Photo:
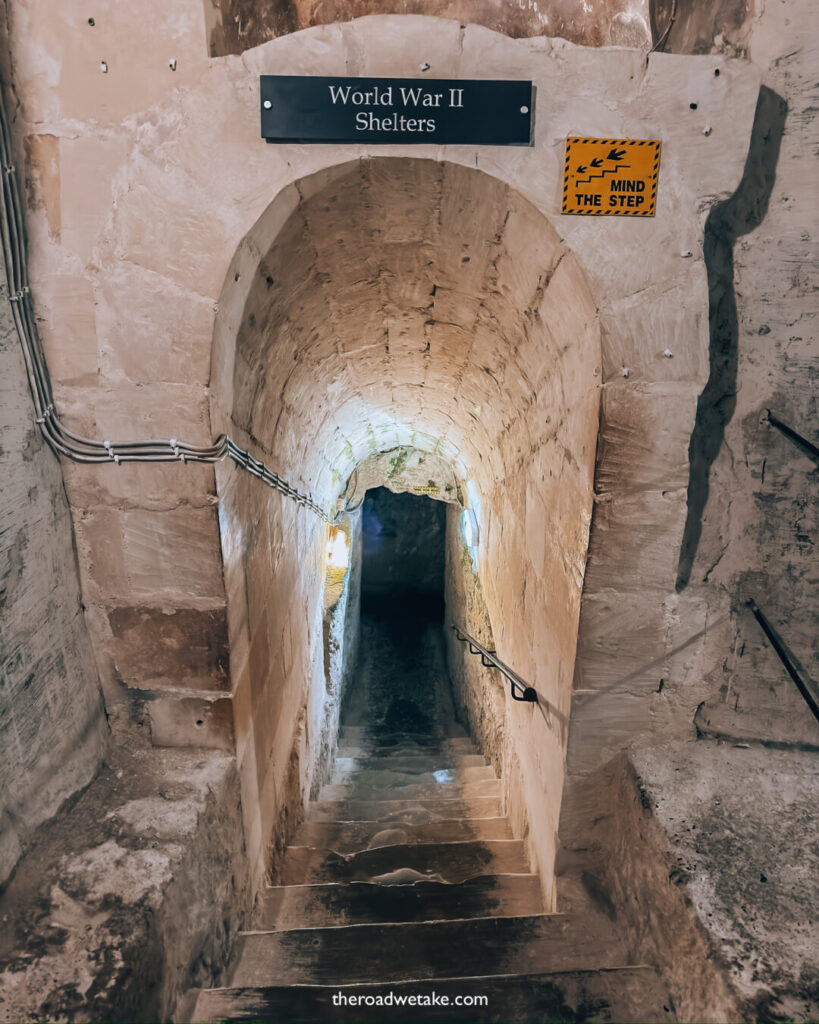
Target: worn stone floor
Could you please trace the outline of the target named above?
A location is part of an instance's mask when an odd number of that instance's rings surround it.
[[[817,801],[819,794],[819,759],[814,751],[785,750],[701,738],[691,742],[635,751],[631,757],[657,823],[662,830],[697,914],[729,968],[731,981],[757,1020],[816,1021],[819,1017],[819,888],[816,881],[819,840]]]
[[[240,936],[225,987],[192,994],[179,1019],[195,1021],[285,1020],[289,1021],[436,1020],[491,1021],[658,1021],[675,1019],[672,1003],[655,969],[627,959],[611,925],[586,903],[567,913],[546,914],[540,882],[530,866],[523,841],[514,835],[503,810],[501,781],[455,718],[443,658],[439,611],[433,602],[383,597],[365,604],[362,620],[362,658],[343,722],[333,775],[311,804],[285,855],[277,885],[267,888],[253,928]]]

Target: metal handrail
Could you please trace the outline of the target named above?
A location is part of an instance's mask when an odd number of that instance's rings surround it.
[[[451,628],[455,633],[458,640],[468,645],[471,654],[480,655],[482,664],[486,667],[493,667],[499,670],[509,681],[511,685],[511,695],[514,700],[522,702],[538,703],[538,694],[533,687],[529,686],[510,668],[482,645],[473,637],[462,630],[455,624],[451,624]],[[516,689],[521,691],[521,697],[516,694]]]
[[[775,629],[753,599],[749,598],[745,603],[751,611],[768,640],[814,716],[819,722],[819,705],[809,686],[802,678],[792,658],[783,641]]]

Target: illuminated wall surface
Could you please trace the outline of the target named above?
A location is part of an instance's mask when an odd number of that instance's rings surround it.
[[[534,1020],[605,1006],[610,1019],[815,1019],[815,311],[810,283],[815,178],[810,13],[804,0],[754,10],[734,3],[335,3],[180,0],[77,12],[52,0],[11,0],[5,5],[4,100],[8,123],[3,251],[10,279],[0,337],[0,1017],[18,1019],[230,1019],[237,1007],[194,995],[235,982],[255,990],[252,943],[236,933],[276,919],[283,935],[321,917],[283,891],[323,872],[456,871],[461,906],[473,906],[462,928],[412,948],[494,955],[481,913],[517,921],[493,961],[492,974],[580,970],[576,987],[528,1008]],[[356,136],[358,109],[346,108],[337,140],[265,143],[261,75],[382,80],[362,112],[405,119],[394,140]],[[398,750],[422,806],[436,786],[461,786],[445,830],[421,818],[327,831],[352,792],[384,797],[372,728],[400,723],[400,708],[431,731],[427,761]],[[303,976],[285,948],[289,939],[270,939],[257,963],[277,964],[267,985],[342,983],[304,952]],[[506,124],[504,107],[458,117],[471,83],[499,79],[526,90]],[[359,980],[377,982],[383,960],[411,968],[382,935]],[[395,105],[400,79],[420,82],[417,118]],[[485,145],[480,132],[516,132],[524,117],[531,144]],[[166,461],[129,461],[132,442],[160,440]],[[510,673],[488,665],[450,628],[455,623]],[[281,1004],[246,1004],[255,1019],[287,1019]],[[498,883],[493,912],[476,878],[522,876]],[[471,845],[437,866],[428,847]],[[647,970],[616,987],[604,967]],[[397,915],[399,891],[378,896]],[[64,439],[58,460],[43,433]]]

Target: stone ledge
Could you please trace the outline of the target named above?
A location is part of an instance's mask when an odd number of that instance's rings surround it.
[[[233,758],[211,750],[154,750],[120,736],[118,748],[83,795],[42,829],[0,898],[0,1021],[79,1019],[87,1021],[169,1019],[178,998],[190,985],[213,983],[229,955],[232,941],[250,907],[240,814],[239,784]]]
[[[819,909],[814,881],[817,838],[815,809],[819,786],[815,753],[724,743],[710,738],[626,751],[585,777],[569,776],[561,818],[561,849],[558,867],[559,909],[565,909],[566,895],[579,888],[614,921],[629,957],[657,966],[669,986],[679,1019],[705,1021],[746,1020],[815,1021],[819,1012],[819,973],[814,965]]]
[[[744,746],[712,740],[697,741],[633,752],[632,760],[655,821],[661,828],[668,851],[676,859],[679,876],[699,921],[728,968],[728,980],[739,996],[743,1019],[805,1021],[819,1020],[819,970],[815,964],[819,934],[819,891],[814,883],[819,832],[815,811],[819,797],[819,766],[813,752]]]

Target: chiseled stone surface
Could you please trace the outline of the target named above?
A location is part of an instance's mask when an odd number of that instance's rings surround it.
[[[673,552],[679,548],[686,504],[681,469],[707,364],[706,277],[700,242],[707,208],[733,191],[742,174],[759,81],[752,65],[718,56],[687,57],[625,49],[587,49],[544,37],[512,40],[483,27],[438,19],[376,16],[288,35],[234,57],[209,60],[199,0],[144,21],[119,6],[105,16],[105,36],[41,0],[13,0],[10,7],[19,135],[28,141],[29,175],[40,193],[30,219],[32,285],[48,354],[69,424],[205,439],[225,429],[331,510],[355,464],[382,448],[411,443],[449,459],[479,515],[482,535],[477,568],[499,653],[565,717],[568,712],[589,525],[600,389],[616,391],[607,409],[600,538],[593,542],[586,601],[617,580],[632,642],[648,665],[668,655],[667,634],[641,634],[644,619],[659,605],[689,633],[688,607],[673,594]],[[252,863],[261,865],[270,822],[295,809],[316,773],[325,701],[322,613],[324,525],[226,465],[216,468],[220,537],[211,508],[191,501],[191,477],[182,469],[162,504],[141,473],[104,466],[69,482],[94,635],[108,692],[120,688],[110,614],[124,607],[153,608],[145,617],[144,650],[149,653],[167,609],[227,610],[235,730]],[[539,93],[533,148],[415,147],[412,160],[401,147],[266,146],[258,138],[257,73],[417,75],[419,49],[438,76],[531,77]],[[564,137],[574,133],[662,138],[663,152],[657,216],[651,220],[558,217]],[[563,729],[516,705],[510,742],[532,787],[523,803],[546,880],[554,850],[565,747]],[[641,425],[639,456],[647,470],[619,482],[630,397]],[[146,351],[157,378],[128,355],[149,332],[179,347],[178,360]],[[198,695],[178,703],[180,736],[187,742],[201,717]],[[154,44],[140,46],[148,22],[179,62],[175,73]],[[209,394],[203,373],[212,343],[205,308],[216,304]],[[179,332],[179,292],[186,294],[192,329]],[[651,550],[642,553],[633,538],[651,524]],[[62,309],[68,313],[80,346],[60,330]],[[192,367],[190,383],[179,382],[179,358]],[[604,653],[586,670],[604,676]],[[129,663],[138,637],[128,632]]]
[[[384,487],[396,493],[405,492],[424,495],[433,499],[453,502],[458,500],[458,482],[451,464],[444,458],[420,450],[412,446],[400,446],[388,451],[373,454],[358,464],[350,480],[345,497],[347,504],[356,507],[362,503],[367,490],[377,487]]]
[[[7,879],[37,826],[55,814],[64,801],[91,780],[99,765],[108,737],[96,665],[81,604],[78,570],[71,520],[59,464],[44,442],[36,424],[22,354],[8,303],[4,271],[0,275],[0,486],[0,736],[0,885]]]
[[[615,757],[572,787],[572,807],[581,830],[564,832],[558,872],[559,907],[570,911],[577,891],[595,902],[606,916],[616,923],[628,956],[657,965],[667,981],[680,1020],[715,1021],[777,1019],[812,1022],[817,1012],[816,946],[817,942],[816,888],[813,883],[817,837],[815,810],[818,782],[814,753],[700,739],[645,747]]]
[[[714,625],[704,649],[703,663],[695,668],[709,680],[700,722],[714,721],[714,732],[739,739],[768,737],[776,741],[819,746],[819,727],[744,601],[753,598],[780,634],[807,678],[819,682],[819,645],[816,628],[817,558],[816,461],[763,420],[766,408],[815,445],[817,441],[816,301],[809,279],[816,266],[816,211],[819,193],[812,161],[819,135],[815,96],[815,68],[819,42],[800,28],[813,14],[810,3],[769,4],[745,26],[749,56],[762,72],[764,89],[759,114],[760,143],[749,169],[749,194],[728,211],[727,227],[736,237],[733,264],[724,270],[735,284],[736,318],[734,340],[726,345],[729,371],[711,395],[730,416],[709,471],[710,490],[703,517],[702,534],[687,590],[692,601],[708,604],[708,618]],[[718,417],[711,429],[722,429]]]
[[[819,894],[814,880],[819,837],[815,811],[819,787],[819,770],[815,753],[754,748],[710,740],[659,748],[647,748],[633,753],[633,762],[655,817],[667,837],[677,864],[678,884],[685,884],[699,919],[706,924],[742,1005],[742,1019],[778,1018],[793,1021],[813,1021],[819,1013],[819,970],[815,953],[819,945]]]
[[[0,1020],[168,1020],[181,993],[193,984],[210,984],[229,956],[235,933],[245,922],[249,907],[248,873],[243,854],[238,780],[233,757],[216,751],[158,750],[122,736],[94,781],[67,812],[61,812],[39,830],[29,852],[0,897]]]
[[[215,56],[241,52],[275,37],[316,25],[348,21],[360,16],[377,14],[426,15],[456,20],[462,24],[478,24],[513,37],[544,35],[565,37],[575,43],[592,46],[612,45],[649,48],[651,42],[650,5],[644,0],[607,0],[603,3],[592,4],[577,0],[433,0],[337,0],[205,0],[210,53]]]

